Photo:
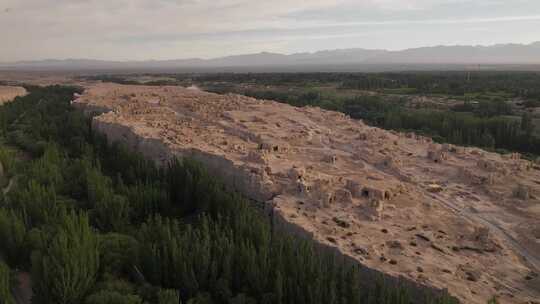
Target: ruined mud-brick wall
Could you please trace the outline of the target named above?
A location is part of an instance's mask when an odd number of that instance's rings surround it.
[[[102,117],[108,115],[107,107],[89,106],[75,103],[74,106],[88,115],[102,114],[93,118],[92,127],[96,131],[106,135],[109,143],[120,142],[126,144],[129,148],[162,165],[166,164],[169,160],[175,157],[189,157],[199,161],[206,166],[210,173],[222,179],[229,189],[238,191],[253,200],[265,203],[265,208],[271,219],[272,226],[274,230],[308,240],[313,241],[316,247],[323,252],[335,255],[338,259],[342,259],[349,265],[358,266],[361,271],[362,281],[374,284],[381,279],[389,285],[408,287],[416,303],[422,303],[427,299],[445,292],[433,287],[420,284],[404,277],[396,277],[368,267],[363,264],[356,259],[344,253],[336,247],[326,244],[315,238],[313,233],[308,231],[301,226],[290,222],[279,209],[275,208],[273,200],[276,195],[265,187],[248,168],[238,166],[232,161],[223,156],[212,154],[202,150],[193,148],[184,149],[176,146],[172,148],[158,138],[144,137],[138,134],[132,127],[108,121]]]
[[[238,191],[246,196],[250,199],[261,202],[265,202],[272,198],[273,194],[266,189],[255,179],[253,174],[246,168],[237,166],[230,160],[222,156],[213,154],[194,148],[185,149],[177,148],[173,149],[165,144],[159,138],[148,138],[142,137],[134,132],[130,127],[116,123],[112,123],[102,120],[98,117],[94,117],[92,124],[92,129],[106,135],[109,145],[118,142],[123,143],[133,150],[139,152],[147,158],[152,160],[161,165],[165,165],[170,160],[176,157],[188,157],[203,163],[209,172],[216,175],[224,182],[228,189]]]

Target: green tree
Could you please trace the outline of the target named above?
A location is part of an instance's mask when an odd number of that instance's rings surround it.
[[[203,294],[197,294],[197,296],[187,301],[187,304],[212,304],[214,303],[210,294],[205,293]]]
[[[529,137],[531,136],[534,130],[534,127],[533,118],[531,113],[527,111],[528,112],[523,113],[522,117],[521,118],[521,124],[520,126],[522,131],[524,131],[527,135]]]
[[[44,304],[74,304],[81,303],[84,297],[95,283],[99,267],[99,255],[98,240],[91,228],[86,214],[71,212],[63,218],[61,225],[49,244],[41,251],[35,252],[32,257],[32,280],[34,284],[34,300]]]
[[[94,168],[87,171],[87,186],[88,200],[92,208],[93,206],[92,214],[99,228],[105,231],[120,231],[129,224],[130,206],[125,196],[116,194],[110,178],[103,175],[98,168]]]
[[[117,274],[126,274],[130,272],[136,262],[136,255],[139,245],[136,239],[128,235],[116,233],[109,233],[99,236],[99,240],[100,263],[102,267],[101,271],[104,273]]]
[[[0,303],[5,304],[14,304],[16,303],[12,295],[11,288],[11,273],[10,269],[7,264],[5,264],[0,258]]]
[[[0,248],[0,257],[3,256],[12,265],[20,265],[25,262],[25,257],[29,257],[28,256],[24,249],[24,245],[26,237],[26,228],[22,219],[12,210],[8,210],[0,207],[0,240],[2,240]]]
[[[495,140],[493,136],[488,132],[484,132],[481,139],[481,145],[484,147],[490,148],[494,148],[495,146]]]
[[[44,186],[32,179],[28,183],[21,191],[18,191],[10,195],[12,198],[13,204],[15,208],[20,209],[22,213],[26,215],[25,219],[29,228],[38,227],[42,225],[55,223],[59,221],[66,212],[65,206],[58,202],[55,189],[53,185]]]
[[[142,304],[143,302],[141,298],[137,295],[129,294],[125,295],[117,291],[106,290],[102,290],[87,297],[84,303],[87,304]]]
[[[181,304],[180,296],[178,291],[177,290],[169,289],[160,289],[158,292],[158,304]]]

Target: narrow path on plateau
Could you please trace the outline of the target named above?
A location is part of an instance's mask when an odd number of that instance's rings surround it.
[[[526,260],[527,264],[532,267],[534,271],[539,272],[540,270],[540,252],[532,252],[520,244],[516,239],[497,223],[488,218],[484,217],[481,213],[476,213],[472,212],[466,208],[461,208],[452,202],[452,201],[437,195],[432,195],[432,197],[442,203],[448,208],[472,221],[476,222],[488,227],[492,232],[497,234],[511,249]]]

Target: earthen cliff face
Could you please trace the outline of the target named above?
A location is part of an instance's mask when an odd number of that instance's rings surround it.
[[[522,303],[529,299],[540,298],[540,280],[537,276],[540,258],[540,205],[537,197],[540,193],[540,166],[523,159],[517,154],[500,155],[476,149],[435,144],[428,138],[373,128],[339,113],[313,108],[298,108],[270,101],[264,101],[236,95],[220,95],[176,87],[156,87],[101,84],[89,88],[72,103],[88,113],[101,113],[92,120],[94,128],[106,134],[110,141],[121,141],[157,162],[163,163],[175,156],[187,156],[201,161],[230,187],[257,201],[265,203],[279,225],[336,250],[369,267],[394,276],[402,276],[412,281],[438,288],[446,288],[466,303],[482,303],[497,294],[504,303]]]
[[[26,90],[24,88],[15,86],[0,86],[0,104],[10,101],[19,96],[23,96],[27,94]]]

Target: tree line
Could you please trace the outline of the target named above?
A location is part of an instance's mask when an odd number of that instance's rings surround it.
[[[533,100],[540,100],[540,72],[499,71],[415,71],[411,72],[354,73],[228,73],[186,74],[166,75],[175,78],[180,82],[209,83],[222,85],[231,84],[248,84],[264,86],[279,86],[316,87],[320,85],[336,84],[342,89],[370,90],[374,91],[381,90],[394,90],[408,94],[440,94],[458,96],[473,93],[503,92],[512,96]],[[112,77],[104,75],[102,79],[109,79]]]
[[[473,93],[503,92],[514,97],[519,97],[533,101],[540,101],[540,72],[502,71],[412,71],[410,72],[351,73],[340,72],[332,73],[307,72],[301,73],[197,73],[169,74],[157,75],[176,79],[176,82],[169,80],[159,80],[147,83],[151,85],[165,85],[178,84],[187,85],[191,83],[202,84],[212,84],[213,87],[225,89],[240,84],[247,84],[265,86],[283,86],[314,87],[321,85],[337,84],[340,88],[348,89],[378,91],[379,90],[395,90],[404,94],[440,94],[458,96]],[[85,77],[90,80],[98,80],[123,84],[140,84],[123,76],[109,75],[96,75]],[[141,76],[157,76],[154,74],[141,74]]]

